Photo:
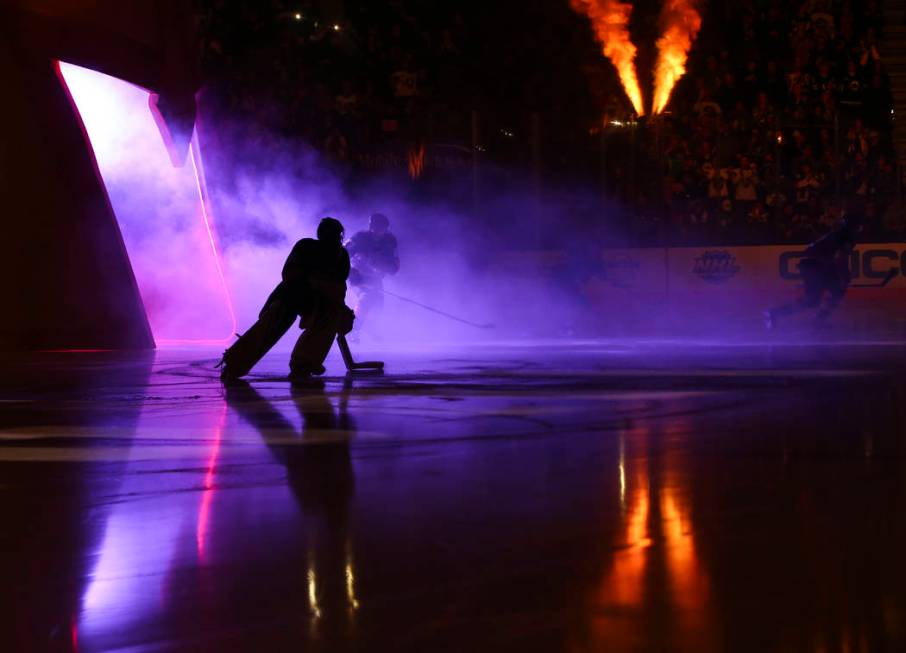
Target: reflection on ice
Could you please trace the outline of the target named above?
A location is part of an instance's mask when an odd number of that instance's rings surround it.
[[[657,618],[651,611],[661,609],[652,598],[657,595],[669,597],[671,617],[657,636],[670,644],[672,650],[702,650],[708,648],[703,640],[709,626],[707,573],[696,556],[690,498],[682,453],[660,441],[670,432],[652,432],[641,425],[620,434],[618,464],[620,503],[624,511],[613,547],[612,561],[593,599],[595,612],[593,634],[599,644],[609,643],[616,651],[658,648],[651,638],[650,622]],[[667,593],[663,592],[660,584],[667,584]]]

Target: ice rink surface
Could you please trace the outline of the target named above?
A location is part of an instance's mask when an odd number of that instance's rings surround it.
[[[357,357],[386,359],[386,375],[345,378],[339,357],[332,353],[324,381],[292,386],[284,379],[288,354],[275,352],[244,383],[220,384],[214,350],[162,350],[146,354],[66,351],[4,356],[0,394],[0,576],[3,580],[0,650],[5,651],[713,651],[865,651],[906,650],[906,350],[898,340],[864,343],[826,336],[820,342],[669,340],[526,341],[356,352]]]

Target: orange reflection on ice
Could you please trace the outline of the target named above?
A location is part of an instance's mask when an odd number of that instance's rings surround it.
[[[625,492],[625,512],[613,546],[612,562],[594,596],[594,615],[591,633],[596,647],[618,650],[635,650],[659,646],[668,641],[675,650],[711,650],[714,644],[709,637],[709,579],[696,550],[688,483],[680,453],[669,450],[660,455],[648,455],[649,433],[637,430],[626,438],[629,449],[636,448],[635,456],[621,455],[619,468],[621,503]]]
[[[649,564],[648,558],[652,542],[649,530],[651,502],[647,459],[636,460],[635,464],[621,457],[621,462],[619,466],[621,501],[625,501],[625,516],[614,543],[615,549],[611,566],[603,579],[601,586],[594,599],[597,614],[592,626],[592,635],[594,639],[620,650],[636,648],[642,635],[631,616],[644,605],[645,597],[645,582]]]
[[[689,507],[679,500],[680,490],[672,481],[669,472],[664,486],[660,493],[661,527],[664,540],[664,554],[673,602],[677,609],[687,612],[690,619],[706,604],[708,596],[708,580],[697,559]]]
[[[621,605],[633,605],[642,601],[642,584],[646,563],[647,549],[651,543],[648,531],[648,524],[650,508],[650,493],[648,485],[647,469],[639,471],[631,484],[629,508],[627,514],[625,536],[625,548],[618,551],[606,585],[609,589],[609,602]]]

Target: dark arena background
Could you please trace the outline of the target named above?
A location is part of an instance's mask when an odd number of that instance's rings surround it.
[[[556,0],[477,2],[394,0],[0,0],[0,192],[3,227],[0,244],[0,652],[322,651],[906,651],[906,226],[903,177],[906,152],[906,0]]]

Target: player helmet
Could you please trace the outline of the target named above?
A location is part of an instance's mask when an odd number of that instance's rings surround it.
[[[863,225],[863,221],[860,216],[848,214],[843,217],[842,224],[842,228],[851,232],[856,233],[862,230]]]
[[[317,236],[319,240],[326,241],[342,242],[344,232],[344,228],[340,221],[331,217],[325,217],[320,222],[317,229]]]
[[[388,217],[381,213],[375,213],[370,216],[369,227],[371,231],[380,232],[388,231],[390,225]]]

